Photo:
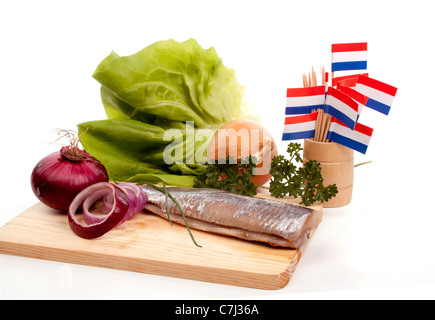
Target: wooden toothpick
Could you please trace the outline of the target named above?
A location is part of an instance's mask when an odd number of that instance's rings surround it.
[[[315,71],[314,72],[314,68],[312,65],[312,79],[313,77],[312,82],[313,86],[317,86],[317,79]]]

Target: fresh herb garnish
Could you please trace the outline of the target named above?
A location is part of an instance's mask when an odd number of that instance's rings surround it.
[[[338,190],[335,184],[327,186],[323,185],[320,163],[314,160],[309,161],[302,165],[303,161],[300,153],[303,149],[299,143],[290,143],[287,150],[290,156],[288,160],[281,154],[273,158],[271,164],[270,173],[272,176],[269,189],[271,195],[277,198],[281,198],[285,196],[290,196],[296,198],[301,197],[301,204],[308,206],[316,202],[325,202],[336,196]],[[197,177],[194,181],[194,188],[211,188],[218,189],[249,196],[253,196],[257,194],[256,189],[260,187],[268,188],[254,184],[251,180],[254,176],[254,169],[256,166],[256,158],[251,156],[244,159],[241,163],[237,163],[230,157],[225,161],[207,165],[206,173]]]
[[[329,200],[339,192],[335,184],[324,187],[323,182],[323,178],[321,174],[321,169],[320,164],[315,160],[310,160],[300,167],[295,164],[302,164],[303,161],[300,155],[302,148],[299,143],[290,143],[287,150],[290,156],[288,161],[285,157],[281,155],[274,157],[271,164],[270,173],[272,176],[270,183],[270,194],[275,197],[280,198],[288,195],[296,198],[301,196],[301,204],[308,206],[318,201],[322,203]]]
[[[176,200],[168,191],[164,182],[163,184],[163,188],[157,186],[153,184],[148,183],[144,183],[147,185],[165,194],[165,207],[169,222],[170,222],[171,226],[173,226],[170,216],[169,212],[168,203],[168,198],[170,198],[175,204],[179,210],[183,219],[185,223],[186,228],[193,242],[196,246],[201,247],[196,241],[190,229],[183,210],[179,203]]]
[[[209,164],[207,166],[206,173],[197,177],[194,181],[194,188],[210,188],[224,190],[229,192],[241,194],[242,195],[253,196],[257,194],[256,190],[259,186],[251,182],[254,175],[254,169],[256,166],[256,158],[253,156],[245,157],[239,162],[235,161],[229,155],[225,161],[220,160],[215,163]]]

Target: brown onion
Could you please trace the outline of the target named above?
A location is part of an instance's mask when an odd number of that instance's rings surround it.
[[[278,155],[277,147],[273,138],[265,128],[260,124],[254,121],[245,119],[239,119],[228,123],[221,127],[215,134],[208,147],[207,154],[207,160],[210,161],[211,159],[218,160],[225,159],[230,156],[240,162],[242,158],[252,155],[256,157],[257,163],[256,169],[259,174],[256,174],[252,180],[253,184],[263,185],[270,180],[271,176],[269,172],[272,158]]]

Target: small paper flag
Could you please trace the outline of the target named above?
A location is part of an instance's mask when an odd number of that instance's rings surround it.
[[[342,76],[338,77],[334,77],[332,80],[332,86],[337,86],[341,84],[346,86],[349,87],[354,88],[360,75],[361,74],[353,74],[351,75]],[[366,73],[364,73],[362,74],[367,76],[370,74]]]
[[[332,44],[332,72],[340,71],[357,70],[367,70],[367,41],[362,43],[352,43]]]
[[[320,108],[323,109],[325,101],[325,87],[323,84],[322,86],[299,88],[291,88],[287,89],[286,111],[285,113],[286,115],[307,114],[311,113],[312,111]]]
[[[366,104],[369,98],[354,89],[343,85],[342,86],[340,82],[337,88],[338,90],[346,94],[358,103],[358,115],[362,115],[361,114],[363,108]]]
[[[282,139],[283,141],[288,140],[308,139],[314,137],[315,131],[316,123],[318,112],[314,112],[309,114],[296,116],[286,117],[284,127]]]
[[[388,115],[390,111],[394,98],[397,92],[397,88],[387,84],[374,79],[367,77],[369,76],[360,75],[356,84],[355,90],[368,97],[367,103],[365,105],[368,107],[386,115]]]
[[[373,129],[360,123],[356,123],[354,130],[349,129],[346,125],[336,119],[332,119],[328,135],[328,139],[352,149],[361,153],[365,154],[367,150],[373,131]]]
[[[357,121],[358,117],[358,103],[346,94],[337,90],[331,86],[328,90],[326,99],[325,104],[325,112],[336,118],[342,122],[351,129],[353,130]]]

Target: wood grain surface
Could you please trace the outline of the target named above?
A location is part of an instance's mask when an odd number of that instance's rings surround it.
[[[287,285],[297,265],[305,247],[298,250],[283,248],[274,248],[268,245],[212,234],[197,230],[192,230],[196,240],[203,248],[196,247],[191,240],[184,226],[178,225],[171,226],[166,220],[149,213],[141,213],[98,239],[88,240],[78,237],[70,230],[66,215],[51,209],[41,203],[37,203],[0,228],[0,253],[28,257],[137,272],[231,285],[272,290],[281,288]],[[322,211],[322,206],[314,206],[314,210]],[[295,202],[294,198],[280,201]],[[258,195],[264,198],[269,195]]]

